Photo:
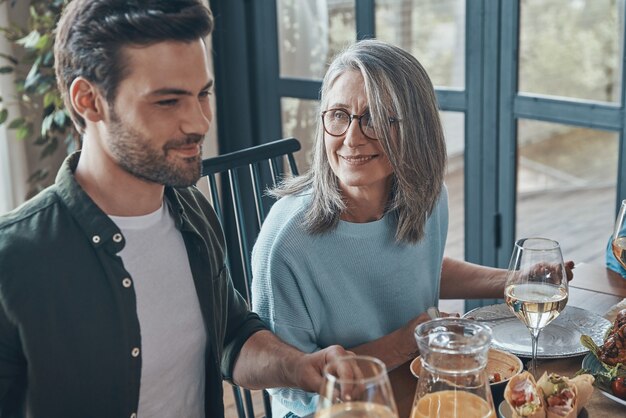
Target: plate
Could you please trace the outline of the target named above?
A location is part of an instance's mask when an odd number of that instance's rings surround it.
[[[604,368],[598,359],[593,354],[589,353],[583,359],[581,367],[588,370],[592,374],[604,371]],[[621,399],[615,396],[611,393],[600,386],[595,386],[603,395],[612,400],[625,406],[626,406],[626,400]]]
[[[594,313],[583,309],[571,306],[567,306],[556,319],[540,332],[537,358],[548,359],[572,357],[586,354],[589,350],[580,343],[581,334],[589,335],[598,345],[602,345],[604,334],[611,325],[609,321]],[[524,357],[531,357],[531,338],[528,329],[517,317],[513,316],[506,303],[477,308],[466,313],[463,317],[471,317],[485,322],[493,331],[492,346],[499,349]]]
[[[512,418],[512,412],[510,408],[510,407],[506,401],[503,401],[499,404],[498,409],[499,417],[502,418]],[[586,409],[587,408],[582,408],[577,418],[588,418],[588,413]]]

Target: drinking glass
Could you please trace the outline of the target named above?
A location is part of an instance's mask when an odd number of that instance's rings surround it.
[[[615,257],[620,264],[626,269],[626,224],[625,220],[626,214],[626,200],[623,200],[621,204],[620,210],[616,219],[614,230],[612,238],[612,251]]]
[[[350,357],[342,357],[332,361],[325,366],[323,382],[315,418],[355,418],[359,417],[380,418],[398,418],[397,411],[386,368],[383,362],[373,357],[365,356],[352,356]]]
[[[568,299],[568,283],[560,246],[558,242],[544,238],[526,238],[516,241],[509,266],[505,288],[505,300],[510,309],[526,326],[530,332],[532,343],[532,357],[529,371],[536,377],[536,364],[538,340],[541,330],[557,317],[565,307]]]

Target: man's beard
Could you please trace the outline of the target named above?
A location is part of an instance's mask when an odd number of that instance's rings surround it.
[[[188,135],[181,139],[172,139],[167,141],[161,149],[153,147],[150,140],[120,120],[117,114],[112,109],[109,144],[110,150],[120,167],[134,176],[147,181],[173,187],[187,187],[196,183],[200,177],[201,171],[202,151],[202,143],[203,137],[199,135]],[[174,162],[168,161],[167,156],[170,149],[193,144],[199,144],[201,150],[197,156],[181,159]]]

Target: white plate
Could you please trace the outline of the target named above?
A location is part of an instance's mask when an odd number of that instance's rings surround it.
[[[590,373],[593,374],[600,372],[604,370],[604,368],[598,359],[591,353],[588,353],[583,359],[581,367],[584,369],[589,370]],[[626,400],[621,399],[615,396],[611,393],[603,388],[598,386],[596,387],[603,395],[612,400],[625,406],[626,406]]]
[[[542,330],[539,338],[537,358],[549,359],[572,357],[587,354],[588,350],[579,342],[582,334],[589,335],[600,346],[606,331],[611,325],[609,321],[594,313],[583,309],[571,306],[567,306],[556,319]],[[506,304],[498,304],[477,308],[466,313],[463,317],[471,317],[485,322],[493,331],[492,346],[499,349],[524,357],[531,357],[531,339],[529,331],[521,321],[513,315]]]

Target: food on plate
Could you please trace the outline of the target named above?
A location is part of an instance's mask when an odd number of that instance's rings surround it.
[[[513,418],[525,417],[534,418],[541,418],[545,417],[545,408],[543,398],[534,378],[529,372],[525,371],[511,378],[504,391],[504,397],[511,408]]]
[[[617,377],[612,380],[611,385],[611,390],[614,395],[622,399],[626,400],[626,378],[624,377]]]
[[[502,381],[502,377],[500,373],[498,372],[494,372],[493,374],[489,374],[488,378],[490,384],[495,383],[501,382]],[[515,371],[513,370],[515,369],[511,368],[511,372]]]
[[[545,400],[546,410],[546,415],[548,418],[557,417],[563,417],[572,418],[576,417],[585,404],[589,401],[593,391],[593,386],[594,377],[588,374],[580,375],[572,379],[553,373],[550,374],[544,373],[542,377],[537,381],[537,385],[541,391]]]
[[[513,418],[525,417],[538,418],[558,418],[562,417],[569,418],[575,418],[592,397],[594,377],[588,374],[579,375],[571,379],[554,373],[549,374],[545,373],[537,382],[529,372],[524,372],[511,379],[505,390],[504,397],[513,412]]]
[[[577,415],[576,411],[577,393],[576,386],[570,384],[560,375],[552,373],[548,376],[545,372],[542,377],[537,381],[537,385],[543,393],[545,401],[547,417],[562,417],[573,418]]]
[[[589,401],[593,393],[593,386],[595,379],[593,375],[586,373],[580,374],[568,380],[576,386],[578,392],[578,396],[577,413],[579,413],[582,409]]]
[[[626,364],[626,309],[623,309],[618,313],[613,325],[605,339],[604,344],[599,348],[598,357],[603,363],[613,366],[617,365],[619,363]]]
[[[594,370],[595,385],[606,392],[609,392],[622,399],[626,399],[626,389],[624,381],[626,378],[626,309],[623,309],[617,313],[616,318],[607,334],[603,344],[598,347],[591,337],[585,335],[581,336],[581,344],[590,350],[590,351],[598,360],[602,366],[601,370]]]

